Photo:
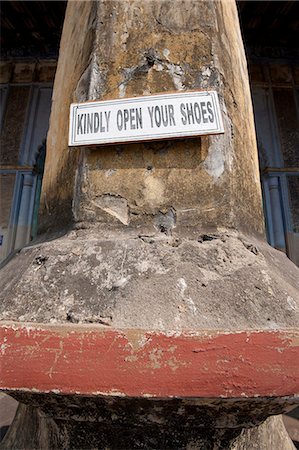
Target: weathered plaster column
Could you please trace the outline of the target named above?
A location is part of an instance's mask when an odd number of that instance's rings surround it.
[[[61,55],[56,78],[51,123],[47,146],[47,168],[44,183],[45,224],[49,224],[49,211],[56,220],[68,211],[76,221],[111,224],[121,223],[132,226],[150,227],[154,232],[159,222],[159,214],[168,212],[174,221],[168,227],[177,229],[196,227],[196,232],[201,229],[222,227],[243,229],[259,233],[263,232],[257,153],[246,62],[234,2],[191,2],[173,7],[173,2],[94,2],[85,6],[74,4],[67,13],[76,16],[76,21],[65,28],[62,40]],[[70,102],[147,95],[166,91],[203,90],[208,88],[217,90],[220,95],[226,134],[188,140],[103,147],[83,150],[82,162],[72,171],[73,162],[78,156],[78,149],[69,150],[67,146],[68,112]],[[77,191],[74,199],[75,175]],[[81,31],[77,39],[77,27]]]
[[[25,249],[4,268],[1,310],[5,367],[0,385],[33,409],[34,427],[48,427],[47,441],[62,448],[165,448],[228,448],[243,429],[260,424],[271,414],[278,414],[297,401],[298,383],[298,346],[295,340],[298,321],[298,269],[281,253],[269,247],[264,240],[261,199],[254,126],[246,63],[235,2],[231,1],[122,1],[70,2],[67,8],[54,89],[41,208],[41,230],[44,242]],[[87,148],[68,148],[69,103],[148,95],[160,92],[192,90],[215,89],[219,95],[225,130],[223,135],[177,140]],[[30,412],[24,408],[18,423]],[[28,362],[21,365],[23,354]]]

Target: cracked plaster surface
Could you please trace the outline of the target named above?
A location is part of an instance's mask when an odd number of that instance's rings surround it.
[[[102,230],[101,239],[90,230],[74,231],[64,237],[25,249],[2,269],[0,318],[6,320],[53,322],[98,323],[104,326],[145,328],[161,330],[206,329],[240,329],[245,328],[274,329],[299,326],[299,300],[298,269],[280,252],[269,248],[267,244],[239,234],[227,231],[194,239],[177,237],[174,229],[171,235],[157,230],[152,236],[123,236],[110,234]]]

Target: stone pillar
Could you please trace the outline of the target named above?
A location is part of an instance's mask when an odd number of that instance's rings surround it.
[[[71,3],[68,8],[55,84],[51,122],[47,145],[47,168],[45,174],[43,191],[44,223],[49,224],[49,211],[55,221],[67,213],[77,222],[111,225],[123,224],[135,228],[156,231],[161,213],[170,215],[177,232],[193,228],[200,230],[221,227],[241,229],[260,234],[263,230],[260,187],[254,126],[246,62],[239,27],[235,2],[211,2],[193,1],[173,8],[172,2],[137,1],[132,2],[106,1],[83,4]],[[67,148],[68,111],[70,102],[138,96],[171,91],[199,90],[214,89],[219,93],[226,134],[185,140],[103,147],[79,150]]]
[[[270,415],[280,413],[295,402],[298,346],[294,338],[298,319],[298,270],[285,256],[265,244],[254,125],[246,63],[235,1],[106,1],[68,3],[54,88],[41,207],[41,230],[44,242],[24,250],[4,268],[4,279],[9,280],[1,302],[0,317],[15,324],[4,323],[6,343],[2,386],[29,408],[38,408],[44,427],[48,422],[54,446],[64,448],[174,448],[228,448],[242,430],[260,424]],[[219,95],[225,130],[225,134],[190,139],[84,148],[67,148],[70,102],[111,99],[193,89],[215,89]],[[18,344],[34,369],[31,377],[28,364],[22,368],[26,376],[11,368],[19,361]],[[24,409],[22,414],[37,415],[30,409]]]

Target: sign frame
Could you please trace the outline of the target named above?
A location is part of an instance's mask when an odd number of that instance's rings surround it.
[[[168,139],[179,139],[196,137],[205,135],[224,134],[224,129],[220,105],[217,92],[213,90],[198,90],[194,91],[170,92],[151,95],[109,100],[96,100],[79,103],[71,103],[70,108],[69,133],[69,140],[68,144],[70,147],[81,146],[96,146],[120,144],[139,142],[156,141]],[[175,101],[206,100],[212,101],[213,109],[215,116],[215,126],[208,129],[189,129],[176,127],[170,131],[168,127],[162,131],[136,135],[134,137],[134,132],[120,136],[114,136],[81,140],[76,139],[76,128],[78,131],[78,111],[84,113],[84,111],[89,114],[92,109],[95,113],[97,108],[112,108],[117,106],[121,109],[125,106],[135,106],[144,107],[156,102],[156,103],[175,100]]]

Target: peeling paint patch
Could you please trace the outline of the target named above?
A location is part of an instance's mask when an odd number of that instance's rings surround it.
[[[90,66],[90,81],[89,85],[88,94],[89,100],[96,100],[100,98],[105,86],[105,78],[97,62],[97,59],[96,54],[93,54],[92,60]]]
[[[115,169],[109,169],[105,171],[105,176],[108,177],[109,177],[115,174],[117,170]]]
[[[202,164],[202,166],[207,172],[214,180],[214,181],[218,181],[219,179],[226,171],[231,172],[233,167],[233,153],[232,130],[232,125],[230,120],[227,115],[225,107],[223,107],[224,112],[223,116],[225,131],[224,135],[210,136],[210,142],[208,154],[205,160]]]
[[[289,307],[289,309],[294,311],[297,310],[297,305],[294,299],[290,296],[288,296],[287,299],[287,303]]]
[[[124,277],[122,277],[114,282],[112,286],[112,289],[122,288],[123,287],[127,284],[131,277],[129,274],[128,276]]]
[[[170,50],[166,48],[164,48],[163,51],[163,56],[168,60],[170,54]]]
[[[141,74],[147,75],[151,70],[155,70],[159,72],[166,71],[170,76],[176,89],[180,91],[185,90],[184,79],[184,70],[181,65],[170,62],[169,57],[170,51],[166,47],[163,51],[164,58],[160,56],[158,52],[154,49],[150,48],[144,54],[142,59],[139,64],[131,67],[124,68],[122,71],[122,80],[118,86],[119,90],[119,97],[124,98],[126,94],[126,89],[129,83],[135,79]]]
[[[157,369],[161,368],[161,361],[163,354],[162,350],[160,349],[155,348],[150,352],[149,357],[150,363],[149,367],[154,368],[152,369]]]
[[[155,220],[155,227],[160,231],[168,235],[171,234],[171,230],[175,227],[176,221],[176,214],[173,208],[171,208],[165,213],[161,212],[156,215]]]
[[[179,278],[177,282],[177,287],[178,287],[180,291],[180,295],[183,300],[187,305],[189,309],[192,313],[196,313],[197,309],[194,302],[191,297],[186,295],[185,292],[187,288],[187,284],[184,278]]]
[[[185,86],[183,81],[184,79],[184,72],[181,66],[177,64],[166,63],[166,66],[168,71],[172,78],[175,88],[179,91],[185,90]]]
[[[0,352],[3,356],[5,353],[5,351],[8,346],[7,344],[1,344],[0,348]]]
[[[78,82],[74,95],[77,102],[83,102],[89,100],[95,100],[100,98],[104,88],[105,82],[105,76],[99,67],[96,59],[96,55],[94,54],[90,62],[82,74]]]
[[[293,396],[298,393],[299,368],[297,362],[299,358],[299,334],[295,331],[258,331],[188,333],[181,332],[167,335],[153,331],[130,329],[120,330],[86,326],[30,326],[30,334],[24,326],[2,324],[0,330],[2,341],[6,338],[7,348],[1,362],[0,389],[29,392],[56,392],[62,394],[73,394],[168,398],[174,397],[220,397],[225,398],[244,397],[275,397]],[[185,280],[180,279],[179,286],[184,294],[187,287]],[[80,371],[70,369],[80,367]]]
[[[222,136],[213,136],[212,141],[209,148],[209,152],[207,157],[203,164],[203,166],[210,176],[216,180],[221,177],[224,172],[225,168],[225,162],[221,141]]]
[[[107,193],[100,196],[91,201],[96,207],[101,209],[107,213],[115,217],[122,223],[125,225],[128,225],[130,221],[129,214],[129,208],[128,203],[126,199],[116,194]]]
[[[144,199],[145,203],[146,203],[153,207],[159,207],[164,201],[164,195],[165,187],[163,181],[159,179],[152,175],[145,177],[144,184],[144,189],[143,187],[142,192]]]

